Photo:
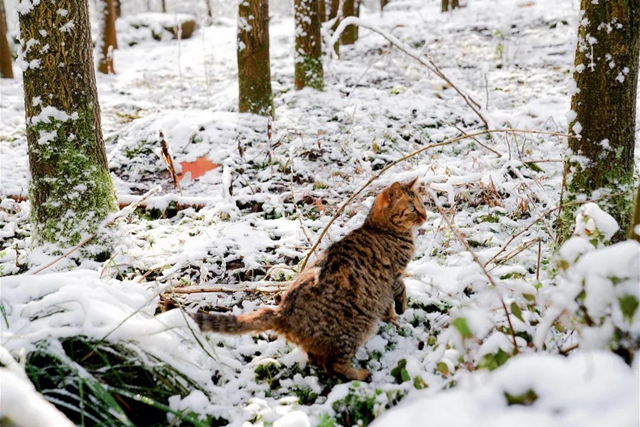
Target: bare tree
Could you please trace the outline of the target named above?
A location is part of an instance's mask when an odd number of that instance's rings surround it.
[[[324,82],[322,59],[322,51],[320,29],[320,19],[318,15],[318,3],[325,0],[294,0],[295,30],[295,51],[294,55],[295,65],[295,75],[294,84],[296,89],[301,89],[308,86],[318,90],[323,90]]]
[[[239,111],[253,113],[268,116],[274,116],[274,111],[270,67],[269,42],[269,23],[268,0],[239,0],[239,10],[237,40],[237,51],[239,90]]]
[[[31,3],[19,12],[22,54],[28,66],[23,71],[26,124],[30,172],[32,178],[29,193],[31,203],[32,239],[34,244],[52,243],[59,247],[68,247],[76,244],[84,237],[94,232],[101,221],[110,213],[117,209],[115,191],[107,166],[95,80],[88,1],[66,1],[63,8],[60,2],[42,1],[37,4]],[[46,31],[42,31],[44,23],[48,23]]]
[[[354,44],[357,39],[358,34],[357,31],[358,27],[355,25],[349,25],[342,33],[340,39],[340,43],[343,45],[349,45]],[[343,0],[342,15],[343,19],[350,16],[357,16],[356,11],[356,4],[360,4],[358,0]]]
[[[441,6],[441,10],[443,13],[460,7],[459,2],[459,0],[442,0]]]
[[[0,78],[13,78],[12,60],[12,56],[7,37],[6,15],[3,1],[0,0]]]
[[[615,218],[620,226],[620,230],[613,238],[614,242],[624,239],[630,224],[635,190],[633,183],[636,109],[640,44],[640,0],[613,0],[603,1],[581,0],[583,14],[579,26],[575,60],[574,78],[577,89],[572,96],[571,108],[576,117],[570,123],[569,149],[565,161],[565,183],[563,195],[563,210],[559,223],[559,236],[561,243],[571,235],[574,213],[577,205],[573,201],[599,199],[601,207]]]
[[[115,24],[116,18],[116,13],[115,0],[102,0],[98,3],[103,7],[101,12],[102,24],[102,36],[101,53],[99,57],[98,71],[105,74],[111,74],[115,73],[113,55],[113,50],[117,49],[117,41]]]

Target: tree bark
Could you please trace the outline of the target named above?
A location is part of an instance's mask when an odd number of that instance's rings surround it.
[[[270,67],[269,44],[269,23],[268,0],[239,0],[239,13],[237,38],[238,42],[237,51],[239,90],[239,112],[249,112],[266,116],[274,116],[274,111]]]
[[[61,0],[57,1],[42,1],[19,14],[22,54],[28,66],[23,71],[26,124],[30,172],[32,178],[29,191],[31,204],[32,240],[34,245],[50,243],[62,248],[77,244],[81,239],[95,232],[99,224],[108,214],[117,210],[117,202],[114,187],[108,170],[102,133],[93,59],[88,4],[84,1]]]
[[[581,0],[581,10],[585,13],[580,22],[576,52],[574,78],[577,89],[572,97],[571,108],[576,117],[570,124],[569,148],[565,160],[565,181],[563,199],[563,211],[559,220],[559,241],[563,242],[572,234],[576,203],[566,204],[574,201],[600,199],[599,205],[617,220],[620,229],[611,242],[616,242],[625,238],[630,225],[635,190],[633,186],[636,104],[638,77],[638,63],[640,48],[640,0],[614,0],[595,2],[588,0]]]
[[[117,41],[115,24],[116,18],[116,13],[115,0],[103,0],[98,4],[103,6],[102,15],[102,39],[101,52],[98,65],[98,71],[104,74],[115,74],[113,54],[113,50],[117,49]]]
[[[385,7],[389,2],[389,0],[380,0],[380,7],[381,13]],[[442,0],[444,1],[446,0]]]
[[[318,3],[318,14],[320,22],[326,22],[327,18],[326,7],[326,0],[319,0]]]
[[[629,234],[628,235],[629,239],[633,239],[640,242],[640,230],[636,231],[636,227],[640,227],[640,186],[639,184],[637,191],[634,211],[633,216],[629,230]]]
[[[441,11],[444,12],[442,13],[447,12],[451,9],[452,10],[460,7],[459,4],[459,0],[442,0],[441,7]]]
[[[340,37],[340,41],[342,45],[349,45],[354,44],[357,39],[357,26],[353,25],[349,25],[349,26],[345,28]],[[359,0],[344,0],[343,4],[342,13],[342,19],[351,16],[356,16],[356,2]]]
[[[320,18],[318,15],[318,3],[325,0],[294,0],[295,30],[295,51],[294,55],[295,67],[295,71],[294,86],[297,91],[307,86],[319,90],[323,90],[323,75],[322,52],[320,29]]]
[[[0,0],[0,78],[14,78],[12,66],[12,56],[7,37],[7,31],[5,10],[4,5],[2,0]]]

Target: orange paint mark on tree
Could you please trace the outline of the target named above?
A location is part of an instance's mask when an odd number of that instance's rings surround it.
[[[179,176],[179,180],[182,180],[189,171],[191,174],[191,181],[203,175],[207,172],[221,166],[220,164],[214,163],[209,160],[206,155],[199,158],[193,162],[181,162],[182,172]]]

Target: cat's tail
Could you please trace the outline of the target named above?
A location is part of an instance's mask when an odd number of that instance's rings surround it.
[[[226,334],[241,334],[251,332],[260,332],[268,330],[276,330],[280,313],[275,309],[264,307],[250,313],[237,316],[231,315],[212,313],[194,313],[190,315],[198,325],[201,331],[206,332],[216,332]]]

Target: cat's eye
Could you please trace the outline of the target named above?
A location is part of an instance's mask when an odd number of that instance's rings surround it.
[[[410,212],[414,212],[415,210],[415,206],[411,205],[408,207],[408,211]]]

